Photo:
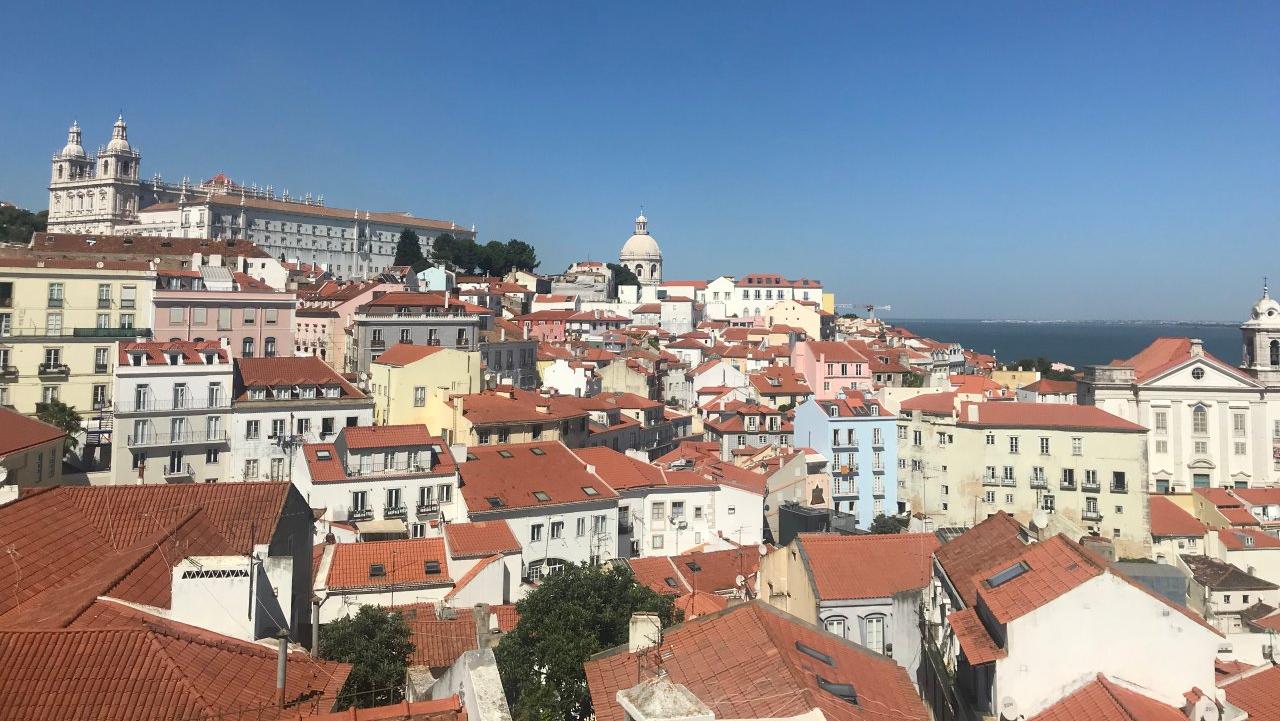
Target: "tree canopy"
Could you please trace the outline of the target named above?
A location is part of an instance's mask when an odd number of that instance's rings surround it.
[[[634,612],[656,612],[665,628],[676,618],[672,598],[658,594],[635,580],[628,568],[570,565],[544,579],[541,585],[518,603],[520,622],[501,641],[495,653],[505,690],[517,721],[586,720],[593,714],[583,666],[592,654],[627,643],[630,618]]]
[[[906,528],[908,524],[905,517],[893,516],[887,516],[883,514],[879,514],[873,520],[868,529],[872,534],[895,534],[903,532]]]
[[[1034,370],[1038,371],[1042,377],[1050,380],[1073,381],[1076,379],[1072,371],[1061,371],[1052,369],[1052,361],[1042,356],[1034,358],[1023,358],[1012,364],[1005,367]]]
[[[30,242],[34,233],[46,230],[47,224],[48,210],[34,212],[14,206],[1,206],[0,211],[0,242],[25,243]]]
[[[425,259],[421,249],[420,239],[417,233],[409,228],[404,228],[400,234],[396,249],[393,265],[400,266],[409,266],[416,271],[421,269],[420,265]]]
[[[607,267],[613,271],[615,284],[619,286],[626,285],[639,286],[639,280],[633,271],[622,265],[614,263],[606,263]]]
[[[57,399],[48,402],[38,403],[36,416],[38,420],[64,430],[67,434],[65,445],[65,451],[74,450],[78,445],[78,435],[82,430],[81,418],[75,408]]]
[[[354,616],[337,620],[322,627],[319,639],[318,655],[322,658],[351,664],[352,670],[342,690],[335,708],[341,710],[354,706],[360,708],[397,703],[402,700],[408,659],[414,648],[410,638],[410,629],[399,612],[392,612],[376,606],[362,606]]]
[[[533,271],[540,263],[537,258],[536,249],[530,244],[514,238],[506,242],[492,241],[482,245],[471,239],[460,239],[446,233],[436,238],[433,243],[433,256],[435,260],[452,264],[466,273],[476,273],[489,276],[503,276],[513,270]]]

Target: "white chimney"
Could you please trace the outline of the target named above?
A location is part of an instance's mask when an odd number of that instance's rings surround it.
[[[1199,358],[1204,356],[1203,341],[1197,338],[1193,338],[1189,340],[1190,344],[1190,356]]]
[[[632,653],[657,646],[661,639],[661,623],[657,614],[640,612],[632,614],[629,625],[628,650]]]

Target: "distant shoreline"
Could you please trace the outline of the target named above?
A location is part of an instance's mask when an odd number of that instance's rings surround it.
[[[990,319],[968,318],[890,318],[883,317],[877,318],[891,325],[915,322],[978,323],[1023,324],[1094,324],[1117,325],[1216,325],[1237,326],[1243,321],[1237,320],[1142,320],[1138,319],[1112,320],[1091,319],[1087,320],[1055,319]]]

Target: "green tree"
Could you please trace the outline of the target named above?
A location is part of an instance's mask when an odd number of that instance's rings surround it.
[[[1048,359],[1042,356],[1034,358],[1024,358],[1006,367],[1011,368],[1031,369],[1039,372],[1043,378],[1054,380],[1069,381],[1073,381],[1077,379],[1072,371],[1060,371],[1052,369],[1052,362]]]
[[[541,585],[517,604],[520,619],[516,627],[502,639],[495,653],[504,687],[516,721],[586,720],[592,716],[592,707],[584,672],[584,663],[595,653],[627,643],[629,620],[634,612],[656,612],[665,628],[675,619],[672,597],[662,596],[636,581],[628,569],[573,564],[544,579]]]
[[[362,708],[397,703],[403,699],[403,687],[408,660],[414,649],[410,636],[410,629],[399,612],[392,612],[376,606],[362,606],[354,616],[337,620],[322,627],[319,639],[318,655],[323,659],[352,664],[352,670],[341,692],[335,708],[341,710],[354,706]]]
[[[33,233],[46,231],[48,211],[44,210],[35,213],[15,206],[0,206],[0,242],[21,243],[30,243]]]
[[[923,387],[924,381],[924,376],[920,373],[911,372],[904,374],[903,383],[903,387],[918,388]]]
[[[883,514],[879,514],[873,520],[868,530],[873,534],[893,534],[902,533],[908,525],[905,517],[893,516],[887,516]]]
[[[421,249],[420,239],[417,233],[409,228],[404,228],[400,234],[396,249],[393,265],[415,267],[425,259]]]
[[[531,244],[515,239],[511,239],[506,244],[506,260],[508,266],[504,273],[514,270],[521,270],[531,272],[540,265],[535,248]]]
[[[73,407],[57,399],[44,403],[38,403],[36,416],[38,420],[61,429],[67,433],[64,452],[74,451],[78,446],[78,434],[83,430],[80,415]]]
[[[613,263],[607,263],[607,267],[613,271],[615,282],[617,286],[628,285],[637,286],[640,284],[638,279],[634,272],[622,265]]]

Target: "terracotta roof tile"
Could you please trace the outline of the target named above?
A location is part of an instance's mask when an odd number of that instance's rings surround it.
[[[442,438],[429,434],[426,424],[401,424],[399,425],[365,426],[355,426],[342,428],[341,437],[348,449],[388,448],[408,446],[423,447],[435,447],[442,460],[447,459],[451,465],[452,461]]]
[[[1185,510],[1169,499],[1156,495],[1151,495],[1148,499],[1151,532],[1153,536],[1179,536],[1200,537],[1206,533],[1206,526]]]
[[[1280,539],[1255,528],[1232,528],[1216,530],[1218,537],[1225,548],[1232,551],[1245,551],[1255,549],[1275,549],[1280,548]]]
[[[952,629],[968,663],[972,665],[980,665],[1007,657],[1007,651],[997,644],[980,620],[975,609],[971,607],[955,611],[947,615],[946,622]]]
[[[324,582],[328,589],[357,589],[396,586],[422,587],[453,584],[449,574],[448,561],[443,538],[423,538],[408,540],[374,541],[335,544],[328,575]],[[429,573],[425,565],[432,562],[438,567]]]
[[[237,400],[247,399],[247,388],[267,388],[281,386],[340,386],[342,398],[365,398],[364,394],[359,391],[317,356],[299,356],[295,357],[243,358],[235,361]]]
[[[1009,514],[999,511],[938,549],[935,557],[968,607],[976,604],[977,590],[975,575],[984,568],[1015,558],[1024,551],[1029,538],[1024,528]]]
[[[618,494],[597,475],[588,471],[586,463],[558,441],[471,447],[467,461],[461,465],[462,492],[471,516],[493,511],[598,501],[616,498]],[[544,494],[545,501],[534,493]]]
[[[1249,721],[1280,721],[1280,693],[1276,693],[1280,686],[1280,666],[1271,666],[1228,683],[1224,687],[1228,701],[1248,713]]]
[[[60,429],[9,409],[0,407],[0,425],[6,430],[0,436],[0,457],[57,441],[67,434]]]
[[[1099,674],[1096,678],[1032,717],[1029,721],[1077,721],[1084,718],[1093,721],[1186,721],[1187,715],[1179,708],[1175,708],[1134,690],[1120,685]]]
[[[1007,623],[1038,608],[1104,572],[1099,560],[1059,534],[1045,541],[1028,546],[1014,559],[1001,561],[984,568],[974,576],[981,602],[998,622]],[[993,587],[990,580],[1006,569],[1020,564],[1025,568],[1020,575]]]
[[[401,613],[411,631],[411,641],[415,647],[410,665],[424,666],[437,669],[451,666],[465,652],[479,648],[475,616],[471,608],[441,610],[436,604],[420,603],[391,608]],[[518,614],[513,606],[490,606],[490,612],[498,616],[499,630],[505,633],[513,629],[518,621]]]
[[[940,545],[935,535],[928,533],[848,536],[839,534],[799,534],[798,542],[807,562],[820,601],[890,597],[899,592],[922,589],[930,584],[933,554]]]
[[[445,350],[442,346],[435,346],[415,344],[397,343],[386,350],[375,359],[374,363],[398,367],[402,367],[418,361],[426,357]]]
[[[466,522],[445,524],[444,533],[451,557],[455,559],[485,558],[494,554],[517,553],[522,549],[506,520]]]

